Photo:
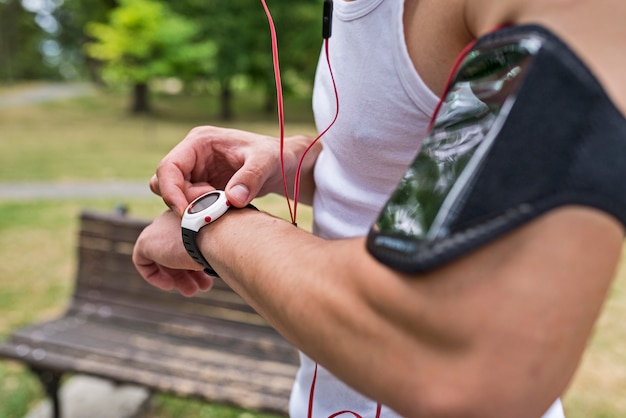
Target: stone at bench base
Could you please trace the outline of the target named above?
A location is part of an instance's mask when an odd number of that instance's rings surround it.
[[[88,376],[76,375],[67,380],[60,389],[60,396],[63,407],[62,413],[64,418],[134,418],[140,416],[142,411],[147,405],[151,396],[150,391],[142,387],[127,384],[116,385],[106,380]],[[48,418],[52,416],[51,400],[47,399],[38,404],[25,418]]]

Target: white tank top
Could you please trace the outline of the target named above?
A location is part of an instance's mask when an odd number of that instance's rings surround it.
[[[333,31],[329,46],[331,63],[339,95],[339,117],[332,128],[322,139],[323,149],[318,158],[315,169],[316,192],[314,198],[314,233],[328,239],[352,237],[365,235],[417,152],[425,136],[430,118],[439,100],[418,75],[409,56],[404,37],[402,0],[357,0],[350,2],[334,0]],[[320,366],[318,370],[313,401],[313,417],[327,417],[340,411],[349,410],[363,417],[375,417],[377,404],[349,388]],[[313,109],[318,130],[323,131],[335,116],[335,95],[323,52],[317,68],[313,99]],[[289,415],[294,418],[307,418],[311,386],[314,377],[315,363],[301,353],[301,363],[292,392]],[[386,418],[398,416],[384,406],[381,416]],[[551,408],[560,411],[560,403]],[[561,413],[549,418],[563,417]]]
[[[334,1],[333,33],[329,44],[331,60],[339,94],[340,110],[338,120],[322,140],[324,148],[316,163],[315,178],[317,191],[314,201],[315,220],[314,232],[325,238],[349,237],[364,235],[416,154],[424,137],[431,114],[439,100],[427,87],[415,71],[404,41],[402,19],[403,1],[359,0],[350,2]],[[318,67],[314,92],[313,105],[317,127],[321,130],[328,126],[335,113],[335,98],[325,60],[322,56]]]

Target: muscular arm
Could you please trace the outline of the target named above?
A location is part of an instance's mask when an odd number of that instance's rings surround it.
[[[212,227],[219,238],[219,249],[208,240],[203,244],[230,283],[297,346],[356,389],[388,405],[405,416],[540,416],[564,389],[577,366],[612,279],[622,244],[622,229],[612,218],[590,209],[569,207],[555,210],[457,262],[422,277],[411,277],[393,272],[373,260],[365,251],[363,239],[325,242],[258,214],[239,213]],[[626,64],[612,49],[624,47],[613,39],[614,32],[597,33],[580,23],[589,16],[607,16],[626,7],[615,1],[597,6],[596,2],[473,0],[464,2],[466,24],[457,45],[464,45],[468,33],[479,36],[504,23],[542,23],[563,37],[592,68],[622,111],[626,108],[626,92],[622,74]],[[262,240],[247,239],[246,251],[234,243],[245,238],[245,230],[235,231],[249,221]],[[614,31],[622,31],[620,22],[609,22]],[[413,51],[421,52],[419,43]],[[604,42],[606,47],[594,48]]]
[[[622,243],[621,227],[605,215],[588,209],[571,207],[555,211],[459,261],[422,277],[403,276],[382,266],[366,253],[363,239],[324,241],[283,222],[253,211],[233,211],[201,232],[201,248],[221,275],[293,343],[358,390],[398,410],[403,416],[540,416],[565,387],[577,365],[612,278]]]
[[[294,344],[359,391],[395,409],[404,416],[521,417],[540,416],[563,390],[577,365],[612,280],[622,244],[622,226],[605,214],[582,207],[567,207],[553,211],[457,261],[424,276],[404,276],[376,262],[365,250],[364,239],[325,241],[262,213],[247,210],[231,211],[199,233],[201,250],[216,271]],[[626,34],[620,18],[626,11],[621,1],[525,0],[450,0],[450,4],[463,5],[464,28],[448,45],[464,46],[468,34],[480,35],[503,23],[540,22],[562,36],[590,65],[620,109],[626,111],[626,91],[622,68],[626,68],[626,57],[621,52]],[[433,69],[447,75],[450,57],[443,57]],[[171,214],[171,237],[179,238],[179,219]],[[419,0],[419,8],[437,4],[448,7],[437,0]],[[148,266],[150,258],[139,254],[135,260]],[[435,87],[439,78],[425,74],[425,80],[434,80]],[[418,43],[409,49],[420,54],[421,47]]]

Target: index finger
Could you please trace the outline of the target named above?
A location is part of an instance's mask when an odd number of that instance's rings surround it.
[[[152,178],[150,182],[150,187],[153,192],[162,197],[166,205],[181,217],[188,203],[185,191],[187,182],[183,173],[175,164],[168,163],[164,164],[162,162],[157,169],[157,173]]]

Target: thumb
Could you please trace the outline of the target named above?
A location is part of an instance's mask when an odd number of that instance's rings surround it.
[[[248,186],[242,183],[238,183],[231,186],[230,185],[225,189],[228,200],[232,204],[237,207],[243,207],[247,205],[253,198]]]
[[[259,163],[263,163],[263,161],[258,161],[253,165],[250,161],[246,164],[233,175],[226,186],[225,191],[228,199],[235,207],[244,207],[252,201],[259,193],[266,181],[269,171],[263,167],[259,167]]]
[[[258,172],[254,173],[248,170],[240,169],[230,180],[224,190],[229,201],[232,205],[240,208],[244,207],[254,199],[259,192],[263,183],[263,179],[259,178]]]

